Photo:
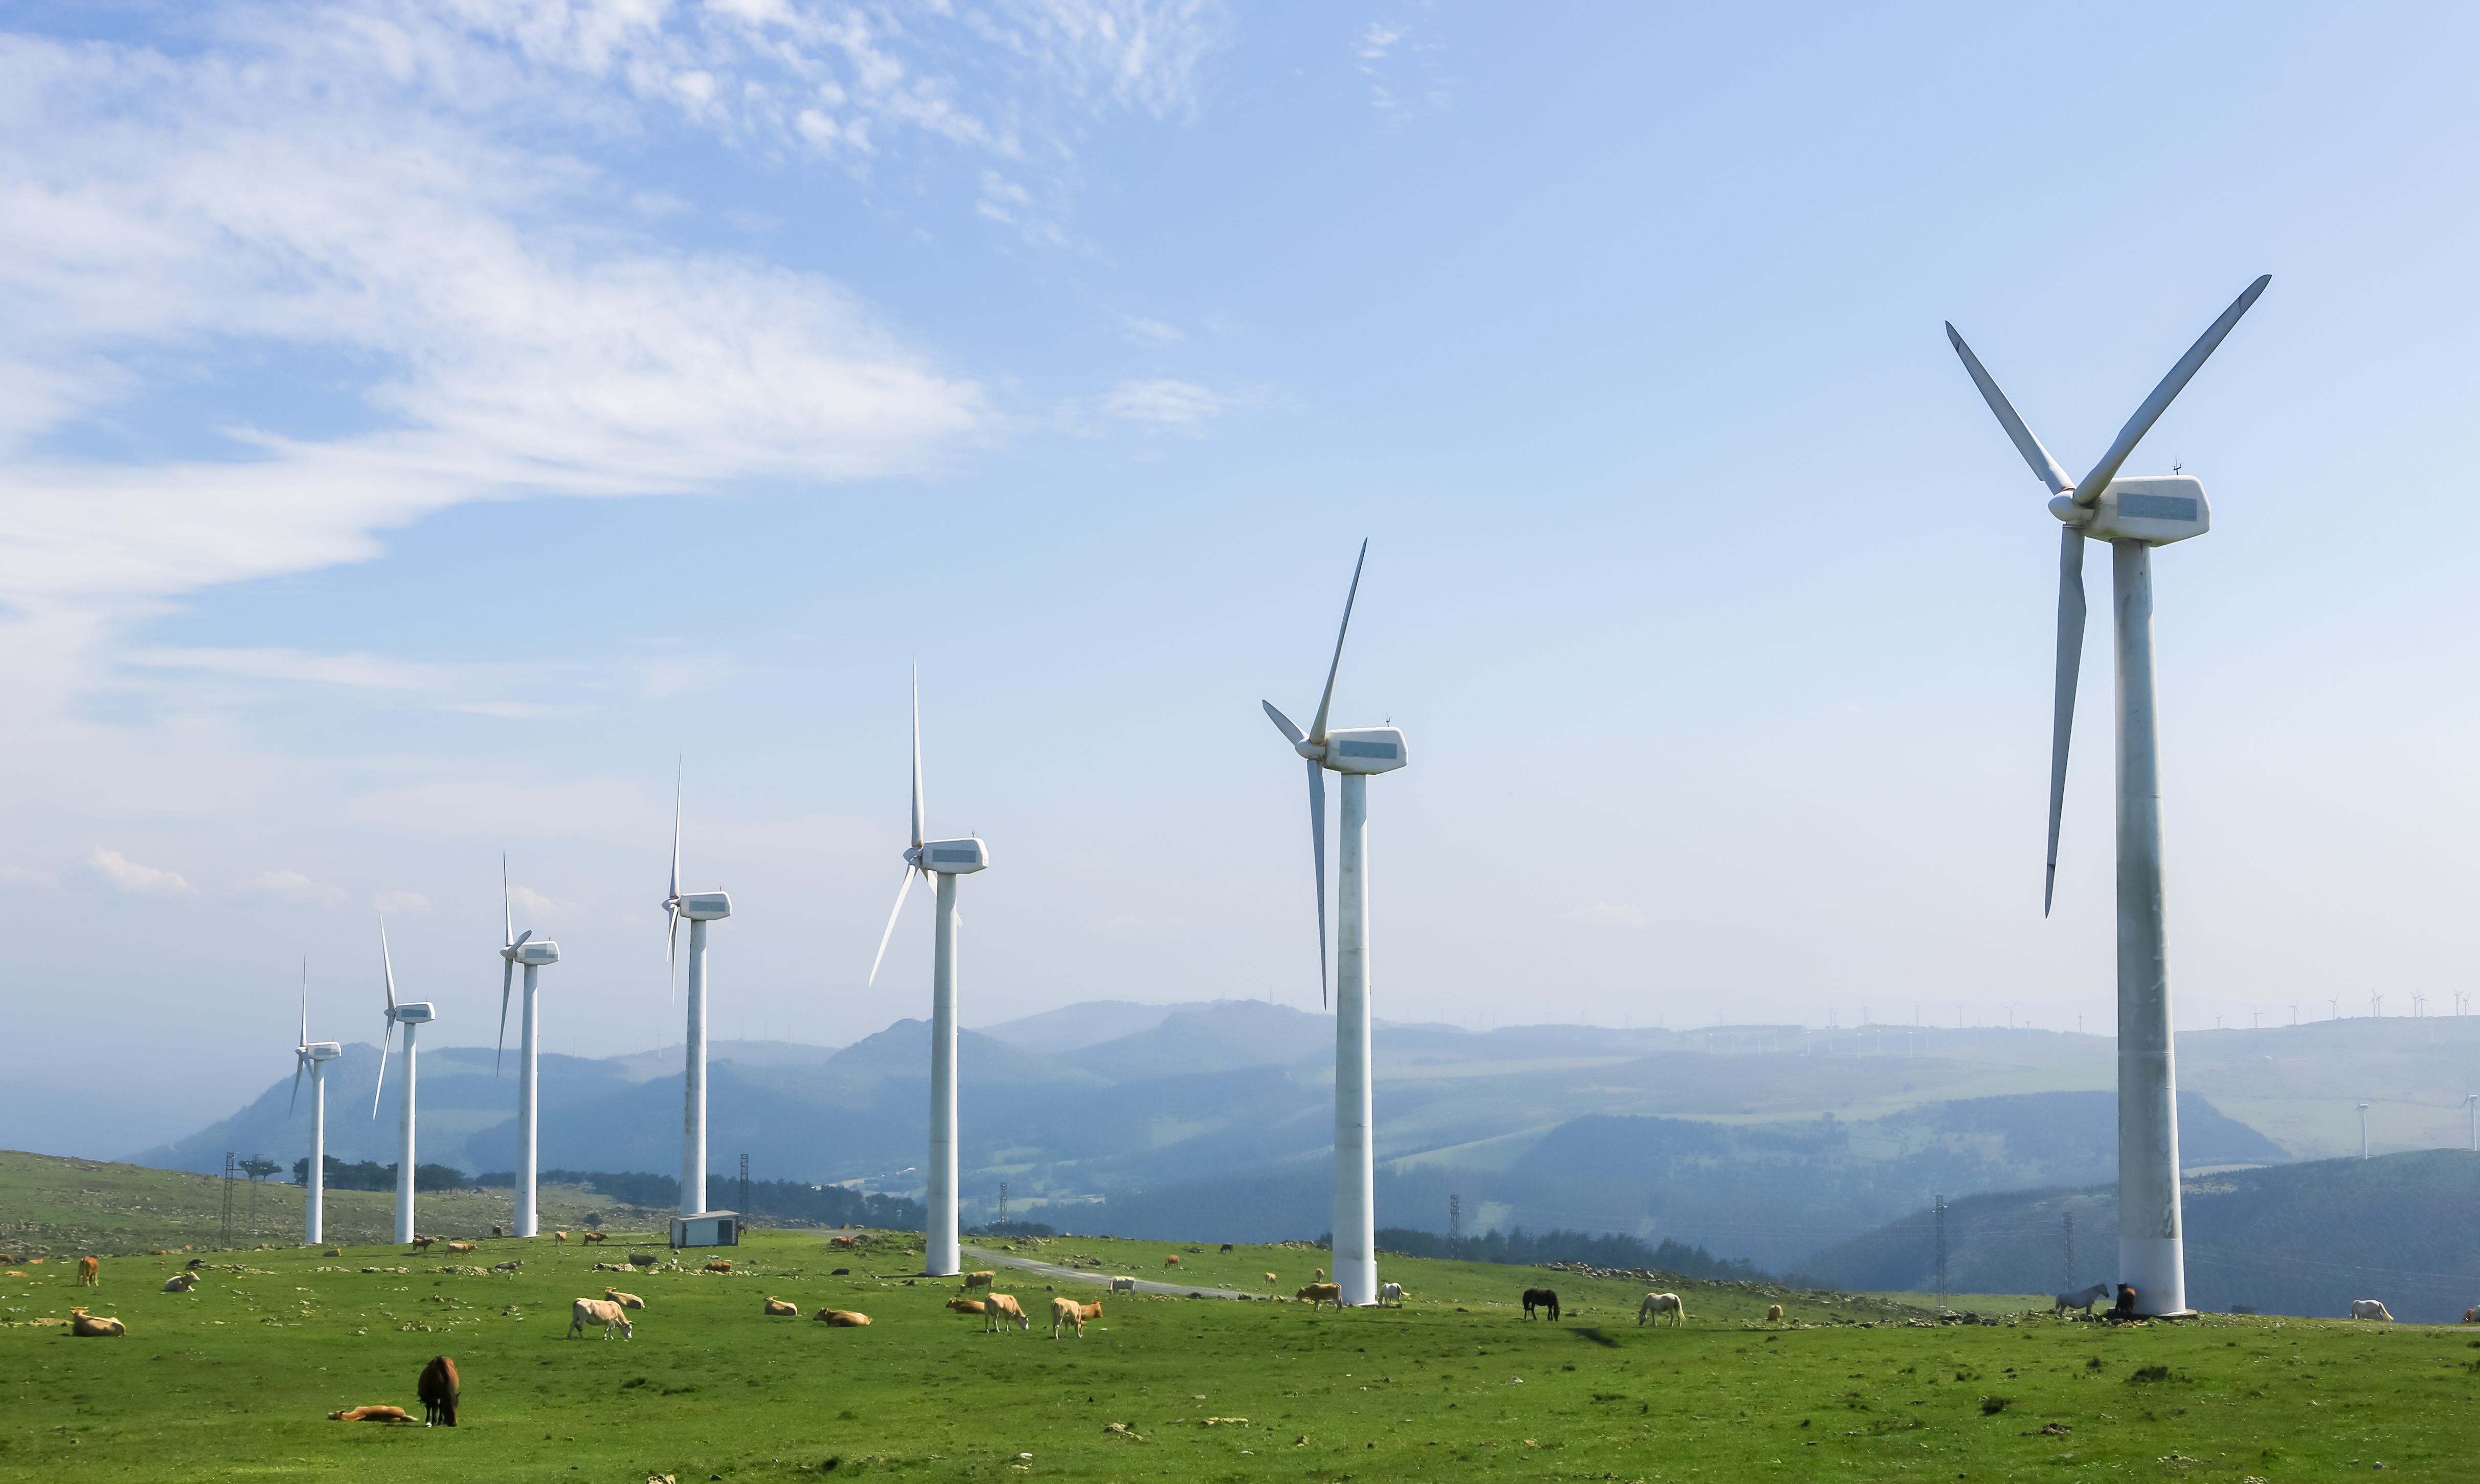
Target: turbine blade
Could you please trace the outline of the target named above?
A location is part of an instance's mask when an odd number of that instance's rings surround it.
[[[375,1119],[383,1092],[386,1064],[396,1024],[391,1018],[382,1041],[382,1057],[375,1089],[372,1116]]]
[[[680,895],[681,826],[682,820],[682,790],[685,760],[676,761],[676,795],[675,827],[671,872],[667,900],[676,900]]]
[[[2157,385],[2121,430],[2110,450],[2076,488],[2072,497],[2079,506],[2091,507],[2144,435],[2266,288],[2270,280],[2269,273],[2257,278],[2204,333]]]
[[[306,1028],[306,998],[307,994],[306,976],[307,955],[305,951],[302,960],[300,1016],[300,1028],[299,1045],[307,1046]]]
[[[393,984],[392,962],[389,952],[383,919],[380,924],[383,962],[383,976],[391,1027],[394,1023],[393,1012],[398,1005]]]
[[[503,851],[504,946],[514,946],[512,919],[509,908],[509,882],[506,853]]]
[[[2054,896],[2064,791],[2087,609],[2082,578],[2084,536],[2080,527],[2061,527],[2062,544],[2060,558],[2054,713],[2054,727],[2047,861],[2044,893],[2044,917],[2049,916]]]
[[[515,964],[513,959],[504,959],[503,1005],[499,1032],[498,1049],[495,1053],[495,1078],[499,1073],[504,1051],[504,1032]]]
[[[680,918],[677,900],[667,904],[669,925],[667,931],[667,1004],[674,1002],[674,985],[677,976],[677,955],[678,928]]]
[[[2074,486],[2062,469],[2032,433],[1950,321],[1945,326],[1950,339],[1985,401],[2034,473],[2054,495],[2067,493]]]
[[[1319,963],[1321,978],[1321,1006],[1326,1006],[1328,995],[1328,943],[1325,894],[1326,843],[1325,820],[1326,789],[1320,765],[1313,760],[1307,762],[1310,820],[1313,841],[1313,864],[1319,936]]]
[[[1331,698],[1344,642],[1362,567],[1365,563],[1367,541],[1364,537],[1347,599],[1347,605],[1338,632],[1338,638],[1326,687],[1307,738],[1310,742],[1320,745],[1326,743]]]
[[[530,929],[526,934],[520,935],[507,947],[512,949],[523,946],[533,934],[533,929]]]
[[[913,747],[912,846],[917,850],[924,843],[924,817],[926,812],[921,757],[917,665],[914,683],[913,713]]]
[[[875,975],[878,971],[914,880],[916,868],[908,863],[895,902],[865,983],[865,988],[874,983]]]
[[[288,1106],[288,1120],[297,1108],[297,1101],[299,1085],[306,1058],[301,1053],[297,1052],[297,1074]]]
[[[1261,701],[1261,705],[1269,716],[1291,743],[1298,745],[1304,739],[1304,733],[1269,701]]]

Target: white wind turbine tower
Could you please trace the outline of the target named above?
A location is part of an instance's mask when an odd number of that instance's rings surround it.
[[[385,991],[387,1032],[383,1035],[382,1060],[375,1092],[373,1115],[375,1119],[383,1088],[389,1042],[398,1027],[403,1028],[404,1037],[396,1241],[409,1244],[414,1238],[417,1062],[415,1039],[416,1027],[435,1020],[434,1006],[428,1002],[398,1003],[394,990],[392,965],[382,920],[380,928]]]
[[[504,982],[500,1048],[504,1054],[505,1027],[514,972],[521,964],[524,970],[524,997],[521,1009],[521,1059],[512,1235],[525,1238],[538,1235],[536,1193],[538,1171],[538,1021],[537,976],[540,968],[560,961],[555,942],[533,942],[531,929],[522,936],[514,934],[508,900],[507,860],[503,852],[504,894]]]
[[[2117,965],[2119,1041],[2120,1282],[2134,1287],[2144,1313],[2161,1315],[2186,1313],[2161,850],[2152,627],[2152,548],[2202,534],[2209,529],[2209,508],[2199,481],[2183,477],[2120,478],[2118,472],[2131,451],[2269,283],[2269,273],[2254,281],[2189,349],[2121,430],[2112,447],[2080,482],[2072,482],[2028,429],[1950,324],[1947,333],[1980,392],[2034,473],[2053,491],[2049,508],[2062,523],[2045,916],[2054,891],[2065,776],[2086,612],[2081,574],[2084,541],[2107,541],[2112,551],[2116,674]]]
[[[1342,775],[1337,883],[1335,1132],[1332,1269],[1343,1302],[1363,1307],[1378,1301],[1374,1217],[1374,1123],[1370,1070],[1370,973],[1367,927],[1367,776],[1403,768],[1408,761],[1404,733],[1392,727],[1329,730],[1333,689],[1368,541],[1363,540],[1324,692],[1306,736],[1269,701],[1260,705],[1306,764],[1320,941],[1322,1001],[1326,975],[1324,770]]]
[[[717,892],[684,895],[680,889],[681,816],[680,781],[676,776],[676,818],[670,886],[663,905],[668,917],[667,987],[677,968],[678,924],[684,918],[690,923],[686,998],[686,1014],[684,1142],[679,1190],[680,1215],[694,1216],[706,1211],[707,1162],[707,924],[732,915],[729,894]]]
[[[304,1243],[318,1246],[323,1239],[323,1156],[324,1108],[323,1063],[342,1057],[343,1048],[336,1042],[310,1043],[306,1036],[306,953],[303,958],[299,1038],[297,1044],[297,1075],[287,1117],[297,1108],[302,1073],[310,1074],[313,1096],[313,1128],[307,1166]]]
[[[924,842],[925,817],[917,673],[915,677],[911,846],[904,851],[905,869],[896,900],[865,984],[873,982],[917,872],[935,880],[931,1095],[924,1274],[943,1277],[961,1271],[958,1205],[957,988],[959,913],[956,904],[956,876],[985,870],[989,864],[988,845],[978,837]]]

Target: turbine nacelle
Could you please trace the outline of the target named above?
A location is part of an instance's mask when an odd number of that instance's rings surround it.
[[[679,916],[693,922],[721,920],[732,916],[732,905],[727,893],[712,892],[683,895],[678,899]]]
[[[2075,505],[2070,496],[2061,495],[2049,502],[2050,511],[2067,525],[2080,527],[2088,538],[2098,540],[2132,539],[2157,547],[2206,534],[2210,524],[2209,507],[2200,482],[2188,476],[2117,478],[2110,481],[2090,509]]]
[[[554,941],[530,939],[502,950],[500,955],[515,966],[541,967],[556,963],[561,959],[558,949]]]
[[[1316,749],[1305,742],[1294,749],[1329,769],[1344,773],[1375,774],[1406,767],[1408,758],[1403,731],[1390,727],[1330,730],[1325,747]]]
[[[986,842],[977,838],[927,842],[917,851],[908,851],[906,855],[923,870],[934,873],[956,875],[975,872],[986,869],[990,863]]]
[[[397,1003],[386,1012],[389,1019],[401,1025],[415,1025],[432,1022],[435,1018],[434,1004],[427,1002]]]
[[[299,1054],[309,1060],[321,1062],[342,1058],[344,1051],[340,1043],[332,1042],[309,1043],[297,1049]]]

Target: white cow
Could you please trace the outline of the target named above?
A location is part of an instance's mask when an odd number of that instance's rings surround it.
[[[1134,1292],[1136,1280],[1131,1276],[1114,1276],[1109,1281],[1109,1292]]]
[[[1683,1323],[1686,1317],[1683,1300],[1676,1293],[1646,1293],[1640,1303],[1639,1320],[1640,1326],[1644,1324],[1649,1316],[1669,1315],[1673,1323]]]
[[[2358,1319],[2382,1320],[2388,1322],[2395,1322],[2382,1301],[2371,1299],[2353,1300],[2350,1309],[2350,1318]]]
[[[1400,1308],[1404,1301],[1404,1290],[1400,1283],[1388,1282],[1382,1286],[1379,1295],[1379,1302],[1382,1307],[1390,1304]]]
[[[604,1300],[579,1298],[574,1301],[571,1327],[566,1338],[577,1338],[588,1323],[599,1324],[603,1330],[602,1338],[607,1340],[612,1327],[619,1327],[625,1341],[633,1339],[633,1327],[620,1303]]]

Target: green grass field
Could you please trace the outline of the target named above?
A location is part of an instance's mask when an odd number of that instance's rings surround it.
[[[78,1289],[59,1260],[0,1279],[7,1386],[0,1393],[0,1477],[36,1479],[643,1480],[815,1474],[1155,1480],[1934,1478],[2300,1480],[2373,1471],[2410,1479],[2468,1479],[2480,1355],[2467,1330],[2229,1317],[2131,1327],[2031,1319],[2017,1325],[1912,1328],[1873,1302],[1795,1301],[1788,1326],[1762,1323],[1763,1294],[1692,1284],[1688,1326],[1637,1327],[1637,1285],[1529,1269],[1395,1259],[1384,1270],[1411,1291],[1407,1308],[1338,1313],[1293,1303],[1112,1297],[1084,1339],[993,1333],[943,1309],[954,1287],[901,1276],[918,1263],[917,1237],[872,1233],[859,1256],[832,1251],[818,1232],[760,1232],[732,1256],[738,1272],[593,1272],[629,1249],[495,1240],[470,1259],[357,1245],[337,1260],[300,1249],[218,1255],[194,1295],[158,1291],[181,1257],[106,1259],[99,1289]],[[1206,1248],[1062,1237],[1025,1255],[1153,1278],[1174,1251],[1188,1281],[1261,1289],[1268,1269],[1297,1287],[1325,1254],[1292,1247]],[[324,1413],[366,1402],[417,1407],[415,1377],[437,1353],[453,1355],[465,1384],[462,1425],[454,1431],[327,1422]],[[647,1299],[633,1340],[563,1340],[570,1301],[611,1283]],[[124,1339],[72,1339],[53,1323],[78,1302],[128,1323]],[[1570,1311],[1558,1325],[1522,1318],[1519,1289],[1547,1281]],[[824,1305],[871,1314],[870,1328],[834,1329],[806,1317]],[[1038,1312],[1049,1296],[1039,1280],[999,1286]],[[803,1318],[762,1317],[770,1294],[799,1303]],[[515,1275],[438,1270],[516,1259]]]

